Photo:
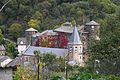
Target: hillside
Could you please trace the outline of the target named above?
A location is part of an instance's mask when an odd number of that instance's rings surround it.
[[[54,29],[56,25],[60,25],[61,24],[67,20],[71,21],[76,20],[77,24],[83,24],[88,21],[93,20],[97,21],[101,23],[101,25],[105,26],[110,25],[106,22],[102,20],[106,20],[109,18],[113,18],[118,14],[119,16],[119,12],[117,12],[120,6],[120,1],[118,0],[33,0],[10,0],[7,5],[5,5],[5,6],[0,13],[0,27],[2,30],[4,34],[4,36],[12,40],[16,41],[17,38],[21,36],[24,36],[24,30],[28,28],[29,27],[33,27],[41,31],[48,29]],[[0,3],[0,8],[4,5],[8,0],[1,0]],[[112,19],[111,20],[112,22]]]

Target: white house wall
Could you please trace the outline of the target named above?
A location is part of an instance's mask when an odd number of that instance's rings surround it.
[[[18,52],[21,53],[26,50],[26,45],[18,45]]]
[[[12,73],[12,69],[10,68],[3,68],[1,69],[0,70],[0,80],[13,80],[12,77],[13,77]]]

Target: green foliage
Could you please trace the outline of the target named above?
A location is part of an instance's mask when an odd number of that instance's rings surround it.
[[[11,24],[12,23],[17,22],[24,26],[25,27],[24,29],[22,28],[23,31],[27,28],[27,26],[36,28],[41,31],[43,30],[50,29],[54,29],[56,25],[60,24],[66,21],[66,20],[70,20],[71,21],[75,19],[79,25],[83,24],[88,21],[92,19],[98,21],[101,19],[103,20],[106,16],[106,15],[111,14],[117,14],[114,12],[118,11],[115,9],[119,8],[120,5],[118,0],[39,0],[41,1],[36,0],[32,1],[33,0],[11,0],[4,8],[0,14],[0,25],[1,25],[5,26],[6,30],[8,30]],[[0,8],[4,3],[5,5],[6,0],[4,0],[0,2]],[[11,35],[11,37],[14,37],[14,35]],[[7,31],[5,31],[5,35],[7,32]],[[9,35],[11,33],[10,31]],[[23,34],[25,33],[21,33]]]
[[[92,63],[90,64],[92,65],[96,62],[93,62],[97,59],[101,61],[100,62],[99,64],[103,66],[98,69],[102,72],[100,73],[109,74],[113,74],[118,76],[119,75],[119,71],[118,67],[120,67],[119,63],[120,61],[120,51],[119,53],[120,47],[119,48],[120,42],[120,19],[118,15],[119,9],[118,10],[116,13],[117,14],[106,14],[106,16],[103,20],[99,20],[100,24],[101,22],[100,39],[101,37],[100,41],[96,42],[94,40],[94,44],[91,44],[91,47],[89,49],[90,54],[90,58],[89,62],[91,60]]]
[[[18,69],[17,67],[17,71],[15,71],[13,76],[13,80],[35,80],[36,79],[35,74],[28,69],[26,68],[19,67]]]
[[[22,33],[22,26],[18,23],[14,23],[10,26],[9,31],[9,36],[11,39],[16,41],[18,37],[20,37]]]
[[[39,26],[39,21],[36,19],[30,19],[29,23],[28,21],[28,26],[34,28],[38,28]]]
[[[0,45],[3,44],[3,35],[1,29],[0,32]]]
[[[56,56],[51,53],[47,53],[43,54],[43,62],[46,63],[47,66],[53,64],[55,62],[56,58]]]
[[[111,76],[111,75],[106,76],[98,74],[94,74],[84,73],[79,75],[78,75],[71,78],[69,79],[72,80],[120,80],[120,78],[115,76]]]
[[[15,48],[17,47],[12,43],[8,43],[6,46],[7,50],[6,48],[6,55],[12,58],[15,58],[16,57],[18,53]]]
[[[66,80],[64,77],[56,76],[51,79],[52,80]]]
[[[76,75],[72,77],[69,76],[69,80],[120,80],[120,77],[118,77],[111,75],[106,75],[108,76],[98,74],[94,74],[86,73],[81,73],[83,74]],[[55,76],[50,80],[66,80],[66,79],[60,76]]]

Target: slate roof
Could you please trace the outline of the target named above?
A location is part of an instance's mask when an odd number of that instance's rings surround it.
[[[31,35],[34,37],[40,36],[45,34],[53,36],[56,35],[58,35],[58,33],[53,31],[54,30],[46,30],[40,33],[38,31],[38,33]]]
[[[13,60],[11,59],[7,56],[0,56],[0,67],[7,67],[5,66]]]
[[[96,22],[93,20],[89,22],[84,25],[92,25],[95,26],[93,25],[99,26],[100,24]]]
[[[24,31],[37,31],[37,30],[33,28],[30,28],[28,29]]]
[[[46,30],[42,32],[41,35],[45,33],[47,33],[47,35],[58,35],[57,32],[53,32],[53,30]]]
[[[17,40],[17,44],[26,44],[26,38],[18,38]],[[21,43],[21,41],[22,41],[22,42]]]
[[[76,25],[73,30],[72,35],[70,37],[69,43],[67,44],[82,44],[80,38]]]
[[[72,27],[72,24],[71,23],[67,21],[68,22],[63,23],[63,26],[67,26]]]
[[[54,31],[56,32],[60,32],[71,33],[73,32],[74,27],[71,26],[73,25],[69,22],[64,23],[61,27],[55,29]],[[84,26],[79,26],[78,28],[79,32]]]
[[[37,32],[37,33],[32,35],[32,37],[42,36],[41,35],[41,33]]]
[[[40,47],[30,46],[29,46],[23,54],[24,55],[34,55],[34,51],[36,50],[40,51],[41,54],[47,53],[51,53],[54,54],[59,57],[62,56],[62,57],[67,53],[67,49],[53,48]]]
[[[2,45],[0,45],[0,51],[5,51],[6,50],[4,46]]]
[[[14,67],[20,65],[21,64],[20,60],[21,62],[21,57],[16,57],[15,59],[10,62],[10,63],[5,66],[8,67]]]
[[[54,31],[59,32],[72,33],[73,29],[73,27],[63,26],[61,27],[60,27],[54,30]]]

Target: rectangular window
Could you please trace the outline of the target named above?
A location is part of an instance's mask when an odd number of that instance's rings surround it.
[[[69,52],[72,53],[72,47],[70,47]]]
[[[29,57],[27,56],[25,56],[24,59],[25,62],[29,62]]]

